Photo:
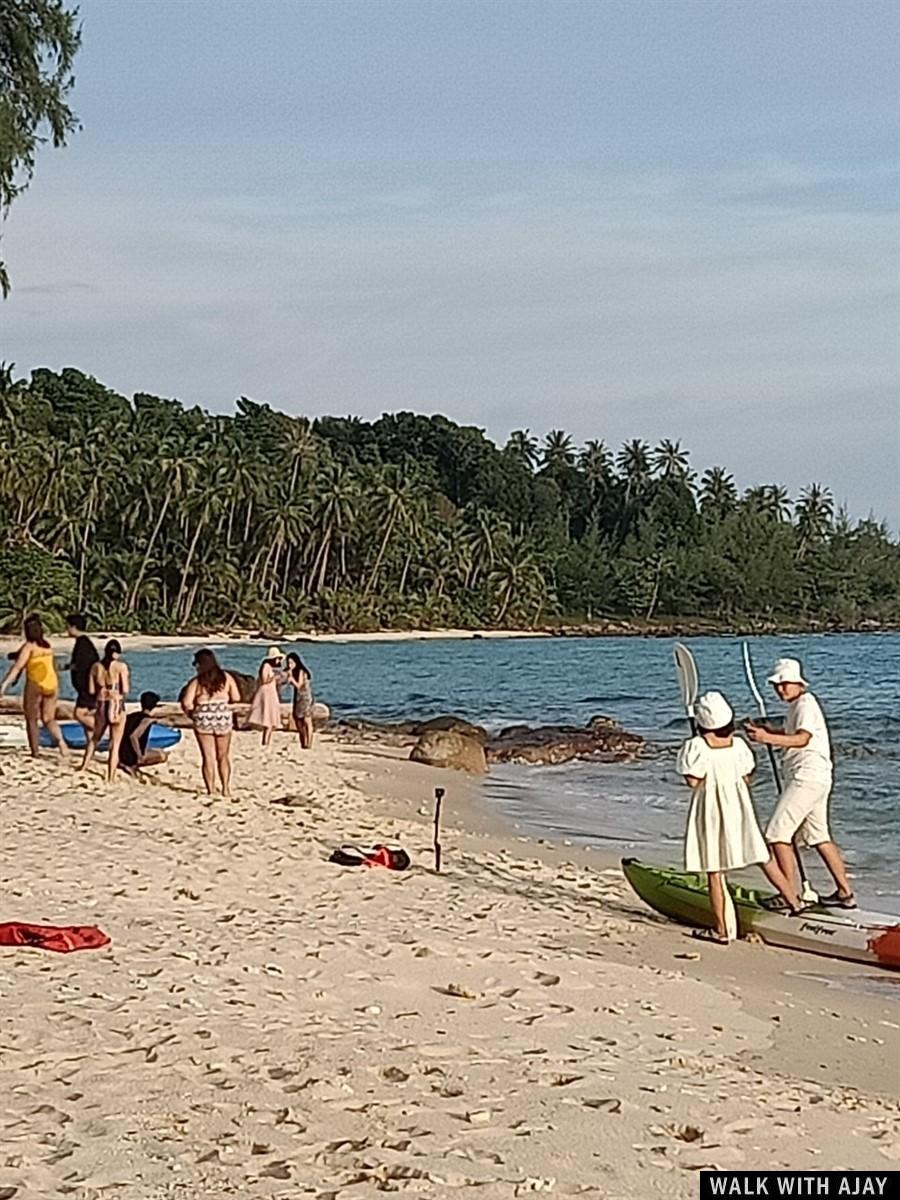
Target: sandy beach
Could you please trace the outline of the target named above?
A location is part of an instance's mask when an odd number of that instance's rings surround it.
[[[545,638],[551,635],[544,630],[516,630],[496,629],[490,630],[443,629],[439,630],[389,630],[353,633],[320,633],[305,631],[260,636],[244,631],[224,631],[201,634],[168,635],[132,634],[109,631],[91,631],[90,636],[99,645],[111,637],[119,640],[124,652],[164,649],[189,648],[198,646],[243,645],[257,646],[263,649],[272,641],[283,641],[286,645],[307,642],[336,643],[458,640],[503,640],[519,638]],[[71,651],[72,639],[64,635],[51,635],[48,639],[57,655],[66,655]],[[20,648],[22,637],[0,636],[0,654],[5,655]]]
[[[10,751],[0,755],[0,795],[7,833],[2,854],[4,919],[99,925],[112,937],[108,948],[69,955],[6,948],[2,991],[9,1022],[0,1054],[0,1191],[9,1196],[69,1194],[82,1200],[250,1195],[349,1198],[384,1190],[419,1195],[695,1197],[700,1167],[889,1168],[900,1162],[900,1003],[890,975],[856,991],[862,970],[750,945],[699,949],[681,931],[653,917],[629,895],[615,865],[594,854],[517,839],[490,818],[469,780],[402,761],[393,753],[321,739],[306,757],[286,734],[264,755],[254,735],[236,736],[234,802],[197,795],[197,753],[189,737],[148,783],[76,776],[48,753],[36,762]],[[337,867],[326,856],[343,841],[402,842],[415,864],[405,873]],[[435,785],[447,787],[443,873],[432,871],[430,800]]]

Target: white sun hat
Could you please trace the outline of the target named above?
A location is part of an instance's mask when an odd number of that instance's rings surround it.
[[[772,674],[766,681],[771,684],[788,683],[795,683],[807,687],[807,682],[803,676],[801,664],[798,659],[788,658],[781,658],[776,663]]]
[[[698,726],[706,730],[715,730],[723,728],[732,722],[734,716],[732,708],[724,696],[719,691],[709,691],[700,696],[695,707],[695,718]]]

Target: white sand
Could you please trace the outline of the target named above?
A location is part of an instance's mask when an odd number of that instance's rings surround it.
[[[618,876],[515,839],[510,844],[473,817],[471,786],[457,777],[322,740],[309,756],[283,735],[266,756],[249,733],[236,738],[236,803],[197,796],[197,753],[188,739],[151,783],[105,787],[98,776],[77,777],[48,754],[36,763],[15,753],[0,755],[0,801],[4,818],[2,919],[100,924],[113,939],[109,949],[65,955],[2,949],[5,1025],[0,1052],[0,1186],[19,1188],[16,1199],[66,1194],[78,1199],[306,1195],[348,1200],[385,1191],[428,1196],[510,1197],[538,1193],[615,1197],[696,1197],[699,1167],[888,1168],[900,1162],[900,1106],[886,1096],[900,1061],[900,1006],[785,975],[786,970],[832,969],[759,947],[703,948],[641,913]],[[324,860],[332,845],[379,836],[404,842],[417,864],[407,874],[340,868]],[[432,873],[428,816],[416,810],[436,783],[448,787],[444,874]]]
[[[124,653],[154,649],[188,648],[196,646],[249,645],[265,649],[273,639],[289,645],[299,642],[321,642],[330,643],[453,640],[507,640],[513,638],[542,638],[552,636],[543,630],[480,630],[443,629],[439,630],[381,631],[358,633],[322,633],[298,631],[268,638],[261,638],[245,632],[226,631],[208,633],[204,635],[171,635],[127,634],[114,631],[89,631],[89,635],[99,646],[108,639],[115,638],[120,641]],[[53,635],[49,639],[55,652],[65,655],[71,650],[72,639],[62,635]],[[5,655],[21,646],[21,638],[0,635],[0,654]]]

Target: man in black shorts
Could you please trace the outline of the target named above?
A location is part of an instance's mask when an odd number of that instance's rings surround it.
[[[119,752],[119,767],[132,775],[140,768],[162,764],[167,761],[168,756],[165,751],[148,749],[148,742],[152,725],[152,713],[160,701],[159,695],[152,692],[145,692],[140,696],[141,711],[130,713],[126,718],[124,730]]]
[[[86,620],[83,614],[71,614],[66,618],[67,634],[75,639],[69,665],[71,682],[75,695],[74,717],[89,734],[93,730],[96,698],[89,693],[89,680],[92,667],[99,659],[99,654],[93,642],[86,634]]]

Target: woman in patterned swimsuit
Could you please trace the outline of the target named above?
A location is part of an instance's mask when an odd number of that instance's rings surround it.
[[[201,755],[203,779],[208,795],[216,795],[216,775],[218,774],[223,796],[230,796],[231,761],[230,756],[233,726],[232,705],[240,701],[239,691],[234,677],[222,669],[211,650],[199,650],[193,659],[197,675],[188,683],[181,696],[182,709],[191,718]]]
[[[292,709],[292,716],[302,749],[311,749],[313,741],[313,697],[311,679],[311,672],[296,653],[289,653],[287,657],[288,679],[294,690]]]

